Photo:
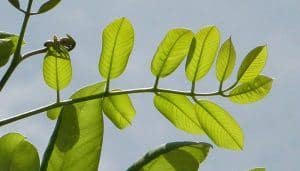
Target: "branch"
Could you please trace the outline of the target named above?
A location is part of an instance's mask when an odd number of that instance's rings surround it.
[[[191,97],[200,96],[211,96],[220,95],[220,92],[206,93],[196,93],[184,91],[173,90],[167,89],[154,88],[150,88],[130,89],[121,91],[105,92],[93,95],[83,97],[74,99],[65,100],[57,103],[53,103],[30,111],[18,114],[10,118],[5,119],[1,121],[0,122],[0,127],[19,120],[35,115],[49,110],[52,109],[63,106],[77,103],[87,101],[104,97],[119,95],[123,94],[127,94],[148,93],[157,93],[162,92],[171,93],[189,96]]]
[[[29,0],[27,7],[27,8],[23,22],[19,37],[15,53],[14,54],[12,61],[9,67],[6,72],[2,78],[0,82],[0,91],[1,91],[10,77],[11,75],[14,71],[20,62],[21,60],[21,56],[20,51],[21,53],[22,44],[24,37],[27,25],[30,17],[30,13],[33,1],[34,0]]]

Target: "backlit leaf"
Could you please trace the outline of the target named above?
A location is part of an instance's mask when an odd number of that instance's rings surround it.
[[[115,78],[119,76],[123,73],[125,69],[131,52],[133,48],[134,40],[134,31],[132,26],[129,20],[123,17],[112,22],[104,29],[102,37],[102,50],[99,63],[99,69],[100,73],[103,77],[107,79],[111,79]]]
[[[130,125],[136,113],[129,96],[127,94],[124,94],[120,95],[116,95],[104,98],[102,105],[103,111],[108,118],[112,121],[114,125],[120,129],[123,129]]]
[[[157,109],[161,113],[176,127],[180,129],[189,133],[196,134],[202,134],[204,133],[198,120],[196,114],[194,107],[192,103],[186,96],[169,93],[160,93],[155,95],[154,100],[154,104]]]
[[[0,32],[0,67],[4,66],[9,61],[9,57],[15,52],[17,45],[19,37],[16,35],[9,33],[4,32]],[[22,43],[25,44],[25,42]]]
[[[168,143],[153,150],[148,152],[145,156],[132,165],[127,171],[198,171],[199,166],[205,159],[209,151],[212,146],[210,144],[199,142],[200,143],[192,142],[175,142],[171,143]]]
[[[249,82],[245,83],[242,84],[232,90],[229,95],[230,100],[236,103],[245,104],[255,102],[264,98],[270,91],[272,87],[272,83],[273,81],[272,79],[268,77],[263,75],[259,75],[253,80]]]
[[[44,79],[47,85],[52,88],[56,90],[61,90],[65,88],[70,82],[72,78],[72,70],[70,57],[68,51],[61,45],[57,48],[56,48],[52,46],[48,48],[48,51],[44,59],[43,68],[43,73]]]
[[[166,77],[176,69],[187,55],[193,37],[193,33],[190,30],[178,28],[179,29],[174,29],[169,31],[162,42],[160,44],[153,58],[151,65],[151,70],[153,75],[159,77]]]
[[[236,54],[234,46],[231,40],[231,38],[230,38],[224,42],[219,51],[216,64],[216,72],[217,78],[220,82],[224,82],[231,74],[234,68],[235,63],[236,59]]]
[[[194,82],[204,77],[210,69],[212,65],[218,49],[220,41],[220,34],[218,29],[214,26],[209,26],[200,30],[195,36],[195,38],[192,43],[188,56],[185,70],[186,74],[187,77],[189,81]]]
[[[61,110],[55,129],[43,158],[42,167],[41,171],[72,171],[77,170],[92,171],[96,171],[98,168],[102,144],[103,134],[103,119],[101,109],[101,99],[96,99],[65,106]],[[76,92],[71,98],[76,98],[83,97],[99,93],[104,91],[105,81],[100,83],[85,87]]]
[[[266,171],[266,169],[264,168],[255,168],[253,169],[249,170],[251,171]]]
[[[40,165],[39,157],[38,154],[37,150],[32,144],[27,141],[25,137],[17,133],[10,133],[5,135],[0,138],[0,170],[3,171],[39,171]]]
[[[244,83],[250,81],[260,74],[264,67],[266,62],[268,53],[267,51],[267,47],[265,46],[258,46],[248,53],[247,55],[243,61],[239,69],[237,79],[240,83]]]
[[[198,100],[196,106],[196,110],[199,121],[200,122],[203,129],[213,142],[217,145],[224,148],[235,150],[241,150],[243,149],[244,141],[243,133],[239,125],[238,124],[230,114],[219,106],[211,102],[204,100]]]

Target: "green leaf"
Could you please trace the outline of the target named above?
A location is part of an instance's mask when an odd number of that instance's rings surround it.
[[[142,158],[132,165],[127,171],[198,171],[199,166],[201,162],[205,160],[210,148],[213,147],[209,144],[200,142],[199,143],[193,142],[174,142],[172,143],[168,143],[164,145],[159,147],[156,149],[149,152]]]
[[[20,9],[20,5],[19,0],[8,0],[12,6],[13,6],[18,9]]]
[[[25,137],[17,133],[10,133],[5,135],[0,138],[0,170],[3,171],[39,171],[40,165],[40,163],[38,153],[36,149],[32,144],[27,141]]]
[[[61,111],[62,107],[56,107],[58,108],[51,109],[47,111],[47,117],[52,120],[53,120],[57,119]]]
[[[16,35],[10,33],[0,32],[0,67],[4,66],[9,61],[9,57],[15,52],[17,45],[19,37]],[[25,42],[22,43],[25,44]]]
[[[38,11],[38,13],[44,13],[52,9],[57,5],[58,5],[58,2],[59,4],[61,0],[50,0],[46,2],[42,5],[41,6]]]
[[[169,31],[162,42],[160,44],[155,54],[151,64],[151,70],[153,75],[159,77],[165,77],[172,73],[175,69],[176,70],[184,58],[186,57],[189,50],[190,45],[193,38],[193,34],[190,30],[178,28],[179,29],[174,29]]]
[[[229,95],[230,100],[236,103],[243,104],[245,104],[255,102],[264,98],[270,91],[271,90],[273,81],[273,79],[263,75],[259,75],[253,80],[249,82],[245,83],[242,84],[232,90]]]
[[[207,74],[210,69],[212,65],[218,49],[220,42],[220,34],[218,29],[214,26],[209,26],[200,30],[195,36],[195,38],[192,43],[188,56],[185,71],[186,71],[186,75],[189,81],[194,82],[202,78]]]
[[[136,113],[129,96],[127,94],[123,94],[121,95],[116,95],[105,98],[104,99],[102,105],[103,111],[105,114],[112,122],[117,128],[122,129],[123,129],[130,125]]]
[[[43,68],[43,73],[44,79],[47,85],[52,88],[56,90],[61,90],[65,88],[70,82],[72,77],[72,70],[70,57],[68,51],[61,44],[60,46],[56,48],[56,47],[52,46],[48,48],[48,51],[44,59]]]
[[[231,74],[234,68],[235,63],[236,59],[236,54],[234,46],[231,40],[231,37],[224,42],[219,51],[218,58],[217,56],[216,71],[217,78],[220,82],[224,82]]]
[[[154,104],[158,111],[164,115],[174,126],[182,130],[192,134],[202,134],[204,133],[202,129],[201,125],[198,120],[197,117],[194,107],[192,103],[186,96],[169,93],[160,93],[155,95],[154,100]]]
[[[228,149],[237,150],[242,150],[243,148],[244,140],[243,133],[239,125],[238,124],[230,114],[219,106],[211,102],[204,100],[198,100],[196,106],[196,110],[199,121],[201,124],[203,129],[213,142],[217,145]]]
[[[51,138],[43,159],[41,171],[72,171],[76,170],[93,171],[97,170],[99,162],[102,144],[103,134],[103,119],[101,111],[101,104],[100,99],[96,99],[65,106],[62,109],[53,134]],[[71,98],[77,98],[96,94],[100,92],[104,92],[105,82],[100,83],[85,87],[76,92]]]
[[[267,47],[265,46],[258,46],[248,53],[244,60],[243,61],[239,69],[237,78],[238,82],[243,83],[250,81],[260,74],[264,67],[266,63],[268,53],[267,51]]]
[[[102,50],[100,59],[99,64],[99,70],[101,75],[105,78],[109,80],[115,78],[119,76],[123,73],[125,69],[131,52],[133,48],[134,40],[134,30],[129,20],[123,17],[112,22],[104,29],[102,37]]]
[[[251,171],[266,171],[266,169],[264,168],[255,168],[253,169],[249,170]]]

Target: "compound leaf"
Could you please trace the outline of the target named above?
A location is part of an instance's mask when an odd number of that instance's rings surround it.
[[[58,171],[56,170],[71,171],[78,170],[93,171],[97,170],[99,162],[102,144],[103,134],[103,119],[101,109],[101,99],[95,99],[87,101],[65,106],[61,110],[54,132],[51,138],[43,159],[41,171]],[[105,82],[94,84],[83,88],[76,92],[71,98],[78,98],[96,94],[100,92],[104,92]]]
[[[68,52],[65,48],[65,47],[61,45],[57,48],[53,46],[52,46],[48,48],[48,51],[44,59],[43,66],[43,73],[44,79],[47,85],[52,88],[56,90],[61,90],[65,88],[70,82],[72,78],[72,70],[70,57]]]
[[[111,79],[115,78],[119,76],[123,73],[125,69],[131,52],[133,48],[134,40],[134,31],[132,26],[129,20],[123,17],[112,22],[104,29],[102,37],[102,50],[99,63],[99,69],[100,73],[103,77],[107,79]]]
[[[268,77],[263,75],[259,75],[253,80],[249,82],[245,83],[242,84],[232,90],[229,95],[230,100],[236,103],[245,104],[255,102],[264,98],[270,91],[272,87],[273,80],[272,79]]]
[[[200,143],[194,142],[171,142],[173,143],[168,143],[157,148],[151,151],[144,155],[144,157],[139,160],[126,170],[128,171],[198,171],[199,166],[205,159],[209,151],[212,146],[210,144],[199,142]]]
[[[123,129],[130,125],[136,113],[129,96],[127,94],[124,94],[120,95],[116,95],[104,98],[102,105],[103,111],[105,114],[112,122],[117,128],[122,129]]]
[[[194,82],[204,77],[210,69],[212,65],[219,46],[220,40],[220,34],[218,29],[214,26],[209,26],[202,29],[195,35],[195,39],[192,42],[192,44],[188,55],[187,60],[185,71],[187,77],[189,81]]]
[[[151,70],[153,75],[159,77],[165,77],[172,73],[180,64],[185,57],[186,57],[189,50],[190,45],[193,38],[193,34],[190,30],[179,28],[178,29],[174,29],[169,31],[162,42],[160,44],[153,58],[151,65]]]
[[[17,133],[10,133],[5,135],[0,138],[0,170],[7,171],[39,171],[40,165],[39,157],[38,154],[37,150],[32,144],[27,141],[25,137]]]
[[[268,53],[267,51],[267,47],[265,46],[258,46],[248,53],[244,60],[243,61],[238,71],[238,75],[237,78],[238,82],[243,83],[250,81],[260,74],[264,67],[266,62]]]
[[[58,2],[59,4],[61,0],[50,0],[46,2],[42,5],[41,6],[38,11],[38,13],[44,13],[52,9],[57,5],[58,5]]]
[[[169,93],[160,93],[155,95],[154,100],[154,104],[158,111],[164,115],[174,126],[182,130],[192,134],[202,134],[204,133],[202,129],[201,125],[198,120],[197,117],[194,107],[192,103],[186,96]]]
[[[196,106],[196,110],[199,121],[200,122],[203,129],[213,142],[217,145],[228,149],[237,150],[242,150],[244,141],[243,134],[242,130],[238,124],[230,114],[219,106],[211,102],[204,100],[198,100]]]
[[[220,82],[224,82],[231,74],[234,68],[235,63],[236,59],[236,54],[234,46],[231,40],[231,37],[224,42],[219,51],[216,64],[216,72],[217,78]]]

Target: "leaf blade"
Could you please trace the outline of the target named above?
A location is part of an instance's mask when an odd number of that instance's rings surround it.
[[[60,45],[59,48],[49,47],[43,63],[43,76],[46,84],[50,87],[55,90],[61,90],[68,86],[71,81],[72,77],[72,71],[71,60],[68,52],[64,47]]]
[[[164,39],[160,44],[153,58],[151,65],[151,71],[154,76],[161,77],[165,77],[172,73],[175,69],[176,70],[182,61],[186,56],[189,50],[189,47],[191,43],[193,37],[193,33],[190,30],[178,28],[179,29],[173,29],[168,32]]]
[[[238,124],[234,119],[235,118],[231,117],[229,113],[217,105],[213,103],[206,100],[198,100],[196,106],[196,110],[199,121],[202,125],[203,129],[213,142],[217,145],[224,148],[235,150],[242,150],[243,148],[244,139],[243,135],[242,130]]]
[[[128,62],[129,56],[133,48],[134,40],[134,31],[132,26],[130,22],[127,18],[123,17],[114,21],[107,26],[104,30],[102,36],[102,50],[99,63],[99,71],[102,76],[107,79],[112,79],[117,77],[121,75],[124,71]]]
[[[49,11],[59,4],[61,0],[50,0],[48,1],[41,5],[41,6],[38,11],[38,14],[44,13]]]
[[[235,63],[236,59],[236,54],[234,46],[232,42],[231,37],[224,42],[219,51],[216,64],[216,71],[217,79],[221,82],[223,82],[228,79],[228,78],[231,74],[234,68]]]
[[[265,66],[268,54],[266,46],[258,46],[249,52],[243,61],[238,71],[237,81],[241,83],[245,83],[252,80],[253,79],[260,74],[264,67]]]
[[[80,170],[93,171],[98,169],[103,136],[103,116],[102,118],[100,99],[97,99],[78,103],[74,105],[69,105],[64,107],[61,112],[54,132],[48,146],[47,150],[44,155],[41,171],[51,171],[62,170],[67,171]],[[81,89],[71,96],[77,98],[94,94],[98,92],[104,92],[105,82],[98,83],[88,86]]]
[[[157,110],[176,127],[186,132],[193,134],[202,134],[204,133],[202,129],[201,124],[199,123],[193,106],[194,106],[191,102],[186,96],[168,93],[160,93],[155,95],[154,100],[154,104]]]
[[[25,139],[25,137],[17,133],[10,133],[5,135],[0,138],[0,170],[21,171],[28,170],[35,171],[39,171],[40,166],[38,153],[35,147]]]
[[[255,102],[264,98],[270,91],[272,86],[273,80],[273,79],[263,75],[259,75],[253,80],[249,82],[245,83],[242,84],[233,89],[229,94],[229,99],[233,102],[241,104],[246,104]]]
[[[194,82],[202,78],[207,74],[211,67],[214,61],[220,41],[220,34],[218,28],[214,26],[210,26],[203,28],[197,33],[196,33],[194,41],[189,53],[188,56],[186,64],[185,71],[187,77],[189,81]]]
[[[168,143],[157,148],[151,151],[146,154],[129,168],[128,167],[127,171],[167,171],[165,170],[172,171],[197,171],[201,162],[205,160],[210,148],[213,147],[209,144],[200,142],[199,143],[193,142],[171,142],[173,143]]]
[[[132,121],[135,116],[135,112],[136,113],[129,96],[127,94],[123,94],[121,95],[117,95],[104,98],[102,106],[104,114],[108,117],[115,126],[120,129],[123,129],[131,125]]]

